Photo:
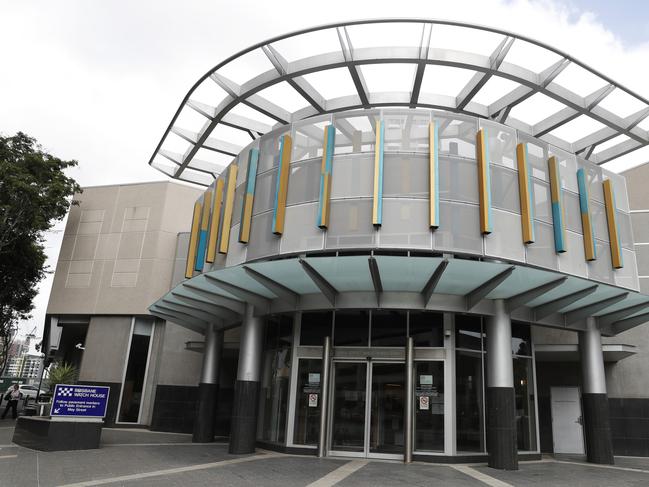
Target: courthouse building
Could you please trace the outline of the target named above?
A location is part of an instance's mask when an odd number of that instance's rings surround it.
[[[258,446],[298,454],[447,462],[486,461],[494,468],[516,469],[520,460],[540,458],[541,452],[585,454],[590,462],[613,463],[613,455],[649,455],[649,332],[643,324],[649,319],[649,165],[616,175],[604,166],[648,145],[649,101],[566,54],[515,34],[475,26],[424,20],[379,20],[325,26],[275,38],[240,52],[210,70],[189,91],[156,148],[149,164],[179,181],[85,188],[69,216],[48,309],[45,343],[47,356],[77,364],[81,382],[111,386],[108,424],[140,424],[155,430],[192,433],[196,442],[227,436],[231,453],[248,453]]]

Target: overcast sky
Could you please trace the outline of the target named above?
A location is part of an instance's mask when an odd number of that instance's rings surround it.
[[[36,138],[47,150],[62,158],[79,160],[79,168],[70,172],[82,186],[163,179],[163,175],[147,165],[148,159],[185,93],[201,75],[226,57],[250,45],[290,31],[331,22],[380,17],[413,17],[457,20],[496,27],[531,37],[567,52],[643,96],[649,98],[649,3],[638,0],[564,0],[546,1],[522,0],[432,1],[384,0],[271,1],[125,0],[95,1],[83,0],[31,1],[0,0],[0,133],[7,135],[22,131]],[[33,318],[23,329],[42,328],[52,276],[42,282]],[[49,262],[53,268],[59,251],[62,224],[47,239]],[[637,157],[631,164],[647,162]]]

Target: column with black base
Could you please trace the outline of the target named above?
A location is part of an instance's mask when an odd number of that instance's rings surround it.
[[[579,333],[579,345],[581,357],[582,375],[582,397],[587,459],[590,463],[605,464],[614,464],[609,416],[608,398],[607,393],[600,331],[593,317],[589,317],[586,321],[586,329]]]
[[[515,398],[513,379],[513,368],[511,344],[511,320],[504,301],[498,299],[493,301],[494,309],[494,315],[486,318],[487,351],[486,355],[487,363],[487,381],[486,396],[488,465],[493,468],[505,470],[518,470]]]
[[[201,375],[199,386],[197,409],[194,425],[192,441],[201,443],[214,441],[216,408],[218,393],[218,384],[219,368],[221,359],[223,343],[223,330],[217,330],[216,325],[210,324],[206,330],[205,335],[205,347]]]
[[[229,452],[233,454],[243,454],[255,452],[257,421],[257,412],[259,399],[262,350],[262,342],[264,327],[264,322],[262,318],[254,316],[254,307],[247,304],[241,330],[240,346],[237,379],[235,385],[230,437]]]

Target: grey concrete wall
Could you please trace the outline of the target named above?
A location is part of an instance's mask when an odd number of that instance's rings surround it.
[[[185,342],[190,341],[204,342],[204,336],[200,334],[187,329],[173,323],[167,322],[164,329],[164,337],[162,347],[162,351],[159,361],[160,366],[157,384],[166,385],[191,386],[197,386],[199,381],[202,362],[203,354],[199,352],[191,351],[185,349]]]
[[[128,317],[115,316],[109,317],[95,316],[91,317],[86,337],[85,348],[81,364],[79,380],[84,381],[111,382],[122,382],[130,335],[132,318]]]
[[[76,314],[138,315],[147,313],[147,307],[169,290],[174,265],[178,233],[190,231],[192,206],[200,191],[195,188],[171,182],[158,182],[85,188],[83,193],[75,196],[81,203],[70,210],[47,310],[51,315]]]

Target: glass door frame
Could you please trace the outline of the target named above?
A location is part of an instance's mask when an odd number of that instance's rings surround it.
[[[387,453],[370,453],[370,436],[372,405],[372,382],[373,364],[398,364],[404,366],[404,385],[405,387],[405,369],[406,365],[404,360],[376,359],[369,358],[352,358],[338,359],[334,358],[331,362],[329,393],[328,417],[327,426],[327,456],[376,459],[403,460],[405,452],[405,444],[404,447],[404,453],[399,454]],[[349,363],[366,364],[365,401],[364,433],[363,450],[356,452],[337,450],[333,448],[333,421],[335,394],[335,385],[336,381],[335,372],[335,366],[339,363]],[[404,387],[404,409],[405,407],[405,394],[406,392]]]

